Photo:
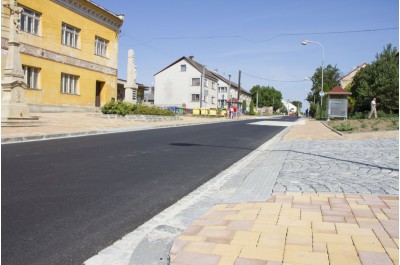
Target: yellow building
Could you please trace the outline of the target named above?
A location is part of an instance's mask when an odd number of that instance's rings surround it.
[[[118,35],[123,22],[123,15],[116,15],[89,0],[19,0],[18,5],[23,8],[20,15],[18,39],[20,43],[21,60],[28,87],[25,91],[25,99],[32,112],[49,111],[86,110],[99,107],[112,100],[116,100],[117,96],[118,39]],[[2,29],[1,34],[2,62],[2,78],[3,76],[8,47],[9,21],[9,9],[2,7]]]

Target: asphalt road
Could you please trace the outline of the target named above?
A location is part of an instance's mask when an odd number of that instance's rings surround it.
[[[285,127],[260,126],[248,125],[251,121],[244,121],[161,129],[23,143],[2,145],[2,192],[1,196],[2,214],[1,230],[2,234],[2,264],[34,265],[59,264],[80,264],[106,247],[110,245],[230,166],[281,131]],[[286,116],[285,120],[296,120]]]

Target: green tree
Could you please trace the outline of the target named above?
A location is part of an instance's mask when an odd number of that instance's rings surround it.
[[[309,115],[314,118],[316,117],[317,109],[317,108],[316,104],[312,103],[310,103],[310,106]]]
[[[348,98],[348,112],[349,114],[354,112],[355,100],[355,98],[351,95],[349,95]],[[350,82],[344,89],[349,92],[351,92],[351,90],[352,82]]]
[[[254,104],[252,100],[250,103],[250,109],[249,114],[251,115],[255,115],[254,106]]]
[[[258,94],[258,107],[265,107],[272,106],[274,111],[281,108],[282,104],[281,100],[282,96],[281,92],[277,90],[273,87],[268,86],[264,87],[265,86],[256,85],[249,91],[252,95],[252,102],[256,104],[257,96],[257,92]]]
[[[352,96],[355,100],[354,111],[358,112],[362,112],[370,110],[370,103],[375,96],[377,99],[377,109],[389,113],[399,113],[399,64],[398,49],[390,44],[388,44],[384,49],[382,53],[376,55],[375,61],[368,65],[357,73],[354,78],[350,89],[352,93]]]
[[[341,78],[340,70],[335,66],[328,64],[324,69],[324,80],[323,91],[325,92],[329,92],[333,87],[341,85],[340,84],[340,76]],[[315,72],[311,78],[311,80],[313,84],[311,90],[311,91],[307,96],[307,100],[309,103],[314,102],[314,96],[315,98],[315,103],[320,102],[320,98],[321,98],[319,94],[321,91],[321,83],[322,79],[321,72],[321,67],[320,67],[315,70]]]
[[[246,100],[243,100],[242,106],[242,110],[246,111],[247,109],[247,104]]]

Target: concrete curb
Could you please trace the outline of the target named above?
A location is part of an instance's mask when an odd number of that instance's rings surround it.
[[[343,133],[340,132],[334,129],[327,124],[323,121],[321,121],[322,124],[332,131],[343,137],[344,136]]]

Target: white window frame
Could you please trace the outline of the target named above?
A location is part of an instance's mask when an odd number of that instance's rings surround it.
[[[200,78],[192,78],[192,86],[200,86]],[[196,81],[196,82],[193,81],[197,80]]]
[[[191,94],[191,101],[194,102],[199,102],[200,100],[200,95],[198,94]]]
[[[103,57],[107,57],[107,49],[109,41],[97,36],[95,36],[95,55],[97,55]]]
[[[227,93],[227,87],[220,87],[218,88],[219,92],[220,93]]]
[[[39,30],[40,25],[41,13],[35,11],[31,9],[22,6],[23,10],[21,14],[20,12],[20,29],[21,31],[35,35],[39,35]]]
[[[24,80],[27,85],[27,88],[30,89],[34,89],[38,90],[39,88],[39,79],[40,71],[41,69],[39,68],[23,65],[24,76]]]
[[[61,76],[61,93],[65,94],[78,95],[79,95],[78,85],[79,77],[79,76],[72,75],[70,74],[62,73]]]
[[[183,72],[186,72],[187,69],[186,64],[182,64],[181,66],[180,64],[181,70],[179,71]]]
[[[207,87],[208,87],[208,79],[205,78],[204,81],[204,86]]]
[[[79,41],[80,29],[77,28],[72,26],[65,23],[62,23],[62,44],[68,46],[75,48],[78,48],[79,46]]]

